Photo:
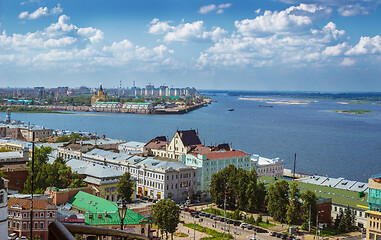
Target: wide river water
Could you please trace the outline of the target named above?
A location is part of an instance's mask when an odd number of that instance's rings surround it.
[[[341,104],[337,101],[325,100],[303,104],[290,104],[268,103],[264,100],[241,100],[237,97],[222,95],[213,96],[214,102],[208,106],[183,115],[152,115],[130,114],[94,113],[60,114],[13,113],[11,118],[37,125],[42,125],[48,128],[86,131],[113,138],[128,141],[139,141],[146,142],[155,137],[161,135],[172,137],[176,130],[198,129],[200,139],[208,145],[223,142],[232,143],[234,149],[240,149],[251,154],[257,154],[270,158],[279,157],[283,159],[286,168],[293,168],[294,153],[297,153],[296,171],[301,173],[316,174],[333,177],[343,177],[348,179],[367,182],[368,177],[373,174],[381,173],[381,105]],[[368,115],[360,115],[330,112],[334,110],[348,110],[359,109],[374,111]],[[0,119],[5,119],[5,113],[0,113]],[[259,105],[271,105],[275,107],[259,107]],[[235,111],[226,111],[232,107]]]

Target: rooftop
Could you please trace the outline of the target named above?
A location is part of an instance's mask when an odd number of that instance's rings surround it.
[[[299,179],[298,181],[302,182],[307,183],[315,184],[325,186],[342,189],[345,189],[353,191],[362,192],[360,191],[367,192],[368,190],[368,183],[360,182],[349,180],[347,180],[343,178],[333,178],[322,176],[314,175],[316,176],[311,176]]]
[[[197,145],[202,144],[198,136],[198,135],[195,130],[184,130],[182,131],[177,131],[185,147],[186,146]]]
[[[367,194],[364,194],[361,198],[359,192],[352,191],[344,189],[340,189],[331,187],[296,181],[296,182],[301,193],[305,192],[309,190],[315,193],[316,196],[320,198],[332,198],[332,203],[344,206],[348,206],[359,209],[359,208],[364,210],[368,209]],[[275,177],[263,176],[259,178],[259,182],[263,182],[266,186],[270,184],[283,179],[281,179],[274,180]],[[291,180],[284,179],[286,181],[291,185],[293,181]]]
[[[229,151],[215,152],[211,152],[207,154],[207,159],[210,160],[215,159],[228,158],[243,157],[250,156],[250,155],[244,152],[239,150],[234,150],[236,151]]]
[[[17,208],[21,207],[24,210],[30,210],[31,202],[32,201],[28,199],[18,198],[12,198],[12,197],[8,199],[8,208]],[[54,206],[50,204],[45,200],[39,199],[41,200],[35,199],[33,201],[33,209],[42,209],[53,208]]]

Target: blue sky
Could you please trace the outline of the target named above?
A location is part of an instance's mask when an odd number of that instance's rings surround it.
[[[193,86],[199,89],[278,90],[315,91],[381,91],[381,0],[244,0],[240,1],[180,0],[116,0],[112,1],[88,0],[45,1],[35,0],[0,0],[0,87],[28,87],[41,86],[52,87],[61,86],[78,87],[83,85],[95,87],[102,83],[107,88],[118,86],[121,80],[123,87],[131,87],[133,82],[142,87],[148,83],[178,87]]]

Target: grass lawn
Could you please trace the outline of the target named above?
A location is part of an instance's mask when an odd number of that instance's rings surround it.
[[[260,222],[258,226],[264,228],[268,228],[276,226],[275,224],[263,222]]]
[[[184,233],[177,232],[173,234],[174,236],[179,237],[188,237],[189,235],[185,233]]]
[[[224,238],[223,236],[223,233],[218,232],[212,229],[201,226],[197,224],[196,225],[196,229],[197,231],[205,233],[212,236],[213,237],[206,237],[202,238],[202,240],[206,240],[213,239],[222,240],[233,239],[232,235],[226,233]],[[189,223],[187,224],[185,224],[183,225],[189,228],[193,229],[194,225],[195,224]]]

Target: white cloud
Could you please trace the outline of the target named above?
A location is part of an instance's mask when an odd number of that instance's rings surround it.
[[[256,12],[254,13],[258,14],[262,11],[261,10],[260,8],[254,11]]]
[[[369,10],[365,7],[360,5],[361,4],[357,4],[353,5],[345,5],[341,7],[338,8],[338,11],[340,15],[345,16],[350,16],[365,15],[369,14]]]
[[[216,10],[217,8],[218,7],[214,4],[212,4],[203,6],[199,9],[199,13],[204,14],[206,14]]]
[[[353,55],[372,54],[381,54],[381,36],[378,35],[372,38],[370,37],[361,37],[359,42],[353,48],[349,49],[346,53],[346,55]]]
[[[165,68],[175,68],[178,64],[173,58],[174,50],[168,48],[167,46],[161,45],[151,48],[135,45],[127,39],[107,45],[103,42],[104,34],[101,30],[93,27],[78,27],[72,24],[69,16],[61,15],[57,22],[40,31],[26,33],[9,35],[4,30],[0,36],[0,52],[2,52],[0,59],[0,64],[12,64],[20,66],[27,66],[34,69],[53,69],[58,68],[70,71],[83,71],[84,68],[88,69],[98,70],[103,67],[121,67],[125,68],[128,66],[135,71],[160,71]],[[211,35],[218,35],[221,30],[215,28]]]
[[[344,58],[340,64],[342,66],[351,66],[355,65],[356,61],[354,59],[348,58]]]
[[[167,32],[174,28],[168,24],[170,23],[168,22],[164,22],[158,21],[160,20],[156,18],[152,20],[150,24],[151,24],[149,28],[149,33],[154,34],[162,34]]]
[[[225,3],[217,6],[214,4],[206,5],[201,7],[198,12],[201,14],[207,14],[213,12],[218,13],[216,14],[221,14],[225,11],[223,10],[229,8],[233,5],[230,3]]]
[[[334,46],[330,46],[326,47],[322,54],[328,56],[339,56],[343,54],[348,48],[348,46],[347,42],[342,42],[344,43],[340,43]]]
[[[22,19],[30,19],[30,20],[39,18],[44,16],[55,15],[56,15],[62,12],[63,10],[60,5],[59,3],[58,5],[50,10],[46,7],[41,7],[37,9],[33,12],[29,14],[29,12],[28,11],[22,12],[19,14],[19,18]]]
[[[205,40],[209,39],[215,41],[223,36],[228,32],[223,29],[219,27],[213,27],[211,31],[206,31],[204,25],[204,21],[197,21],[190,23],[182,23],[176,26],[171,26],[167,20],[167,22],[163,22],[158,19],[154,19],[151,21],[151,25],[149,25],[149,33],[154,34],[165,34],[164,39],[165,42],[185,42],[190,41]]]

